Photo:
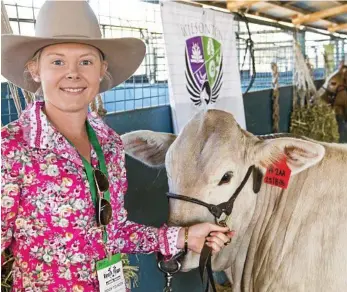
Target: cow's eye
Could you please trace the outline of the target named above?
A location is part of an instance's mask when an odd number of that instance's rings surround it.
[[[220,181],[218,185],[220,185],[224,184],[229,183],[233,175],[233,172],[231,171],[229,171],[225,173]]]

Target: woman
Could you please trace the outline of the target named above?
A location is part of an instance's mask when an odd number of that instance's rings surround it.
[[[44,100],[36,102],[22,114],[20,119],[2,128],[2,251],[9,246],[14,254],[14,291],[47,291],[104,291],[106,274],[104,264],[112,264],[113,256],[119,253],[148,253],[160,251],[165,257],[174,255],[187,244],[189,250],[200,253],[205,241],[216,253],[229,242],[232,234],[228,229],[207,223],[199,224],[186,228],[164,226],[159,229],[145,226],[128,221],[123,201],[127,186],[124,162],[124,151],[119,136],[94,114],[88,114],[88,105],[97,94],[112,88],[127,79],[139,66],[144,56],[145,48],[143,43],[136,39],[102,39],[97,19],[86,1],[46,1],[37,17],[35,37],[2,35],[2,75],[14,84],[31,92],[42,92]]]

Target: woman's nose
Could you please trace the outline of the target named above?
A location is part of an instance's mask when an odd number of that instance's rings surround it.
[[[66,77],[67,79],[72,80],[76,80],[80,79],[79,75],[77,74],[79,73],[68,73]]]
[[[72,80],[80,79],[79,72],[78,73],[78,68],[75,67],[77,66],[71,66],[71,68],[69,68],[69,71],[66,76],[67,79]]]

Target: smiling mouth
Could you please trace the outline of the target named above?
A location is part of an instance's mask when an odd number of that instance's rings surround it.
[[[77,88],[60,88],[60,90],[62,90],[64,92],[77,94],[82,92],[87,88],[85,87],[79,87]]]

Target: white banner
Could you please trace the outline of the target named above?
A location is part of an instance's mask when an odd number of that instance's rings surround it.
[[[234,28],[234,17],[230,14],[173,2],[162,2],[161,7],[161,12],[166,52],[168,63],[169,81],[170,103],[172,109],[174,132],[179,133],[185,124],[199,111],[206,109],[219,109],[231,112],[242,128],[246,128],[240,78],[238,67],[238,61]]]

